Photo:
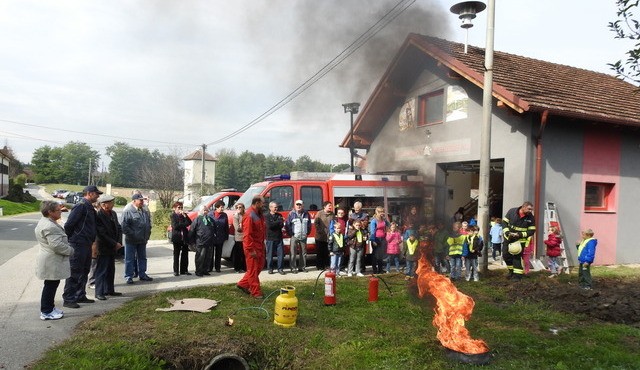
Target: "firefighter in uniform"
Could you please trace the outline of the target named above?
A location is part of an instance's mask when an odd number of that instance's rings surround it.
[[[502,255],[509,271],[508,278],[520,281],[524,273],[522,254],[525,249],[530,243],[532,237],[535,233],[536,228],[533,213],[533,203],[526,201],[519,207],[514,207],[507,212],[503,219],[503,233],[504,239]],[[514,254],[509,252],[509,244],[517,241],[521,244],[520,253]]]

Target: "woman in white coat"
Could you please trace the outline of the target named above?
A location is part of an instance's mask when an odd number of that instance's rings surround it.
[[[69,258],[74,252],[73,248],[69,245],[66,233],[63,228],[57,222],[61,217],[61,212],[66,211],[63,205],[52,201],[42,201],[40,209],[43,216],[39,221],[35,229],[35,235],[39,245],[39,253],[37,258],[36,273],[36,277],[44,281],[44,285],[41,297],[40,319],[45,320],[55,320],[63,317],[63,311],[57,309],[54,302],[57,289],[61,279],[67,279],[70,275],[70,265]]]

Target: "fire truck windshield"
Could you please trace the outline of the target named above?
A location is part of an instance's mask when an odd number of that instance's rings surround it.
[[[244,193],[238,200],[236,203],[243,203],[247,209],[250,207],[252,200],[255,195],[259,195],[266,186],[251,186],[251,187],[247,189]]]

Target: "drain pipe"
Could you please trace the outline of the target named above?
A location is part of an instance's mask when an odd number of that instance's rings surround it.
[[[548,121],[548,110],[544,110],[541,117],[540,126],[536,141],[536,154],[535,173],[534,204],[535,210],[534,217],[536,228],[536,233],[534,240],[536,248],[533,249],[533,259],[537,258],[537,240],[542,240],[542,235],[539,234],[542,229],[543,233],[545,228],[541,228],[539,221],[540,219],[539,214],[541,199],[541,188],[542,166],[542,158],[543,150],[542,139],[544,130]]]

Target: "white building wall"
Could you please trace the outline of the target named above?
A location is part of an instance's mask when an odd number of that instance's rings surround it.
[[[200,196],[200,185],[202,178],[202,160],[184,160],[184,194],[183,201],[186,207],[190,207],[194,205],[194,200]],[[212,186],[215,182],[215,161],[205,161],[205,184]]]

